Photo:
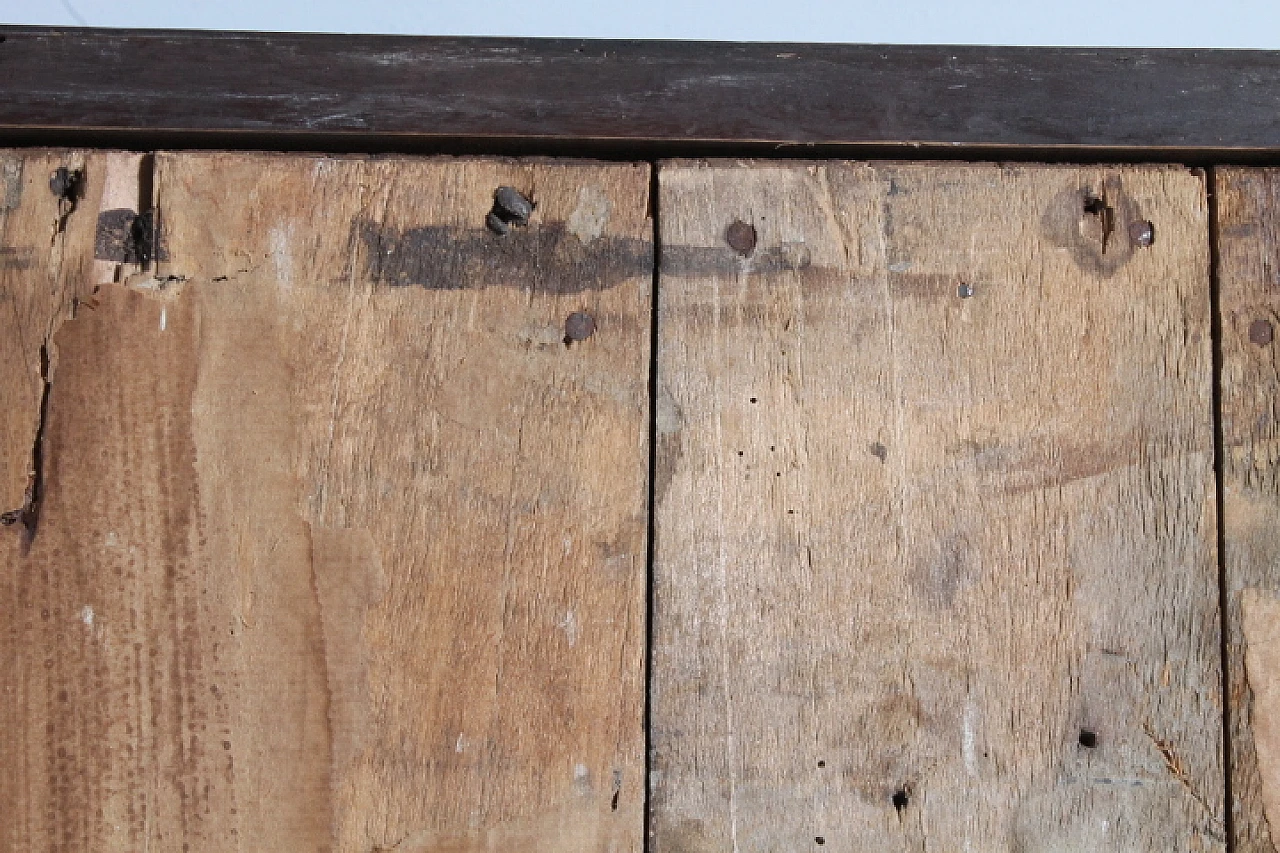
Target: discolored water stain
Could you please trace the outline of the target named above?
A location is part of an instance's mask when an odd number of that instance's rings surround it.
[[[937,298],[954,299],[958,294],[962,298],[968,298],[974,294],[973,284],[961,283],[957,275],[941,273],[918,273],[904,272],[890,269],[888,273],[888,283],[893,297],[910,298]]]
[[[16,247],[0,246],[0,269],[26,270],[32,266],[34,253],[32,247]]]
[[[750,258],[744,258],[730,246],[703,247],[699,246],[663,246],[660,267],[663,275],[694,278],[715,276],[733,277],[743,273],[754,274],[767,274],[783,272],[801,272],[813,268],[811,252],[805,243],[784,243],[753,252]]]
[[[717,836],[708,825],[701,820],[689,818],[678,819],[663,815],[658,817],[652,834],[659,847],[672,853],[718,853],[729,848],[730,839]]]
[[[1135,247],[1132,240],[1123,239],[1132,223],[1147,221],[1137,204],[1127,193],[1119,176],[1111,175],[1099,186],[1083,189],[1066,189],[1055,195],[1046,208],[1041,219],[1041,231],[1052,245],[1068,250],[1075,264],[1085,272],[1104,278],[1112,277],[1132,259]]]
[[[1012,442],[966,438],[951,445],[947,452],[972,468],[982,479],[983,484],[1015,495],[1052,488],[1061,488],[1076,482],[1100,476],[1138,462],[1136,449],[1142,444],[1135,436],[1109,441],[1070,441],[1060,437],[1053,439],[1034,437]]]
[[[1254,222],[1245,222],[1241,223],[1224,224],[1220,225],[1218,230],[1219,236],[1223,238],[1242,239],[1250,239],[1255,237],[1258,231],[1258,224]]]
[[[608,236],[586,242],[569,233],[561,222],[513,229],[499,241],[486,229],[451,226],[421,226],[402,230],[358,219],[352,224],[354,240],[361,250],[364,272],[374,281],[394,287],[418,286],[435,291],[490,287],[507,287],[538,292],[567,294],[609,289],[637,277],[646,277],[652,274],[653,250],[651,242],[637,238]]]
[[[918,559],[908,579],[912,590],[923,600],[940,609],[951,609],[959,591],[968,586],[976,579],[978,567],[972,558],[970,544],[963,532],[955,531],[943,537],[937,544],[936,552]]]
[[[656,401],[655,420],[657,442],[654,475],[654,507],[661,506],[664,502],[675,474],[680,466],[684,453],[683,430],[683,412],[667,390],[662,389]]]

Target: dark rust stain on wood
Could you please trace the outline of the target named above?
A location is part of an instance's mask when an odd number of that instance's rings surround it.
[[[738,251],[728,246],[701,247],[697,246],[663,246],[661,253],[660,267],[663,276],[696,277],[710,276],[733,277],[743,273],[760,274],[803,271],[814,269],[809,248],[804,243],[784,243],[753,253],[750,258],[743,258]]]
[[[133,245],[132,226],[137,216],[135,211],[128,209],[113,209],[104,211],[99,214],[95,239],[94,257],[99,260],[127,262],[131,254],[136,253]]]
[[[33,249],[29,247],[16,247],[0,246],[0,269],[26,270],[31,267],[33,260]]]
[[[77,169],[70,169],[64,166],[56,169],[49,178],[49,190],[59,199],[73,205],[83,196],[85,185],[85,178],[83,170]]]
[[[353,223],[354,234],[362,251],[365,274],[376,282],[398,287],[419,286],[433,291],[496,286],[564,294],[609,289],[635,277],[652,275],[652,246],[646,240],[608,235],[584,244],[560,223],[550,223],[512,230],[499,241],[487,229],[446,226],[413,227],[402,230],[365,220]]]
[[[95,238],[94,257],[99,260],[133,264],[147,264],[154,260],[167,260],[167,253],[159,226],[158,212],[154,209],[138,213],[129,209],[113,209],[104,211],[99,214]]]

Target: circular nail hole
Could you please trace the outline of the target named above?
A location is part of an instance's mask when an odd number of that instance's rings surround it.
[[[1090,730],[1081,730],[1079,736],[1079,744],[1086,749],[1093,749],[1097,747],[1098,743],[1097,734]]]
[[[576,312],[569,315],[565,323],[565,343],[568,344],[577,341],[582,341],[592,336],[596,328],[595,320],[591,315],[585,312]]]
[[[818,768],[825,768],[826,764],[825,760],[819,760],[817,763]]]
[[[817,836],[814,840],[816,845],[825,845],[825,838],[821,836]]]
[[[754,397],[751,397],[749,401],[750,403],[755,404],[758,402],[758,398]]]
[[[894,807],[899,811],[905,809],[909,804],[910,799],[909,795],[905,789],[898,789],[892,796],[891,800]]]
[[[1265,346],[1271,344],[1274,338],[1274,331],[1271,323],[1266,318],[1257,318],[1250,324],[1248,333],[1250,341],[1259,346]]]

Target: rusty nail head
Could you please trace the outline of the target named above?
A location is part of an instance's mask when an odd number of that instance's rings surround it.
[[[565,344],[577,341],[583,341],[592,336],[596,328],[595,319],[587,312],[574,312],[567,317],[565,325]]]
[[[522,226],[527,224],[534,208],[534,204],[523,194],[511,186],[501,186],[495,191],[493,212],[505,222]]]
[[[1258,318],[1251,323],[1248,332],[1250,341],[1259,346],[1266,346],[1272,343],[1274,336],[1274,331],[1271,323],[1266,318]]]
[[[1147,220],[1141,220],[1130,223],[1128,229],[1128,233],[1131,240],[1136,246],[1143,247],[1148,247],[1154,244],[1155,236],[1155,231],[1153,223]]]
[[[747,257],[751,255],[757,245],[757,233],[754,226],[740,220],[736,220],[728,226],[725,235],[726,241],[740,256]]]
[[[509,224],[491,210],[487,215],[485,221],[488,228],[495,233],[499,235],[505,235],[509,230]]]

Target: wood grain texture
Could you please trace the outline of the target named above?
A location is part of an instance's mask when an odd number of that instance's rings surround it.
[[[48,498],[29,556],[10,554],[7,574],[17,595],[3,634],[23,671],[22,694],[7,696],[5,727],[25,766],[12,794],[5,849],[251,851],[638,850],[641,845],[648,353],[652,248],[647,166],[159,154],[153,178],[167,261],[99,291],[97,307],[63,328],[56,341],[60,361],[47,416]],[[483,228],[496,186],[518,185],[538,202],[531,224],[501,238]],[[565,344],[565,316],[588,310],[598,324],[589,340]]]
[[[91,288],[94,235],[109,164],[123,156],[108,152],[58,151],[0,151],[0,363],[6,367],[0,373],[0,455],[0,511],[14,510],[22,505],[32,469],[32,452],[38,426],[45,379],[51,375],[56,365],[42,363],[42,352],[63,320],[72,314],[77,296],[86,296]],[[51,177],[60,168],[81,176],[71,199],[60,199],[50,188]]]
[[[1260,788],[1258,792],[1268,829],[1280,821],[1280,653],[1280,595],[1272,591],[1249,588],[1240,592],[1241,630],[1243,637],[1245,673],[1248,688],[1250,735],[1255,754]]]
[[[554,153],[552,143],[625,152],[625,156],[697,156],[687,146],[750,146],[767,157],[781,145],[895,147],[911,157],[925,147],[957,157],[956,145],[997,158],[1026,155],[1026,151],[1101,150],[1132,158],[1135,147],[1187,154],[1275,155],[1280,149],[1280,62],[1268,51],[1062,49],[928,45],[914,46],[467,38],[108,30],[2,27],[0,36],[0,132],[75,134],[132,133],[130,145],[311,146],[306,150],[399,150],[412,145],[465,145],[487,154],[523,145],[529,153]],[[161,133],[180,141],[154,142]]]
[[[1274,611],[1263,606],[1280,591],[1280,405],[1280,359],[1274,339],[1280,312],[1280,177],[1273,170],[1221,169],[1216,176],[1217,231],[1220,323],[1222,332],[1221,415],[1223,442],[1223,524],[1229,688],[1230,761],[1235,849],[1243,853],[1273,853],[1280,845],[1280,814],[1264,803],[1276,804],[1280,786],[1280,754],[1266,751],[1267,716],[1276,710],[1258,706],[1279,673],[1261,667],[1272,655],[1260,655],[1259,632],[1266,619],[1254,618],[1254,638],[1247,637],[1243,601],[1252,595],[1260,615]],[[1250,645],[1256,660],[1250,668],[1245,665]]]
[[[0,151],[0,356],[5,366],[0,375],[0,496],[9,524],[0,531],[0,660],[0,732],[0,850],[71,849],[95,815],[76,807],[101,793],[103,781],[93,775],[106,758],[96,737],[83,738],[64,702],[85,699],[75,706],[81,722],[97,713],[88,691],[102,687],[101,674],[73,643],[61,645],[50,638],[90,631],[93,619],[91,599],[67,601],[64,576],[92,585],[90,563],[78,564],[83,553],[74,518],[69,522],[54,484],[61,475],[50,456],[76,429],[74,441],[93,452],[118,435],[88,412],[77,425],[46,418],[50,385],[63,376],[57,344],[62,326],[76,314],[97,309],[94,285],[107,270],[94,258],[95,234],[102,206],[138,204],[142,163],[140,155],[118,152]],[[48,565],[43,548],[30,553],[41,520],[63,514],[50,537],[68,544],[55,569]],[[118,482],[102,494],[80,496],[96,506],[121,499]],[[77,366],[67,366],[67,381],[74,384]],[[78,677],[61,680],[70,671]]]
[[[92,196],[102,194],[102,157],[81,152],[1,151],[0,156],[0,364],[0,508],[11,523],[0,531],[0,554],[5,555],[0,580],[0,656],[7,664],[0,669],[0,728],[12,734],[16,707],[25,700],[28,675],[17,653],[30,604],[18,601],[13,559],[30,543],[25,512],[36,509],[36,438],[40,435],[45,382],[51,373],[48,344],[57,328],[72,313],[74,301],[91,263],[95,216]],[[0,738],[0,813],[0,843],[9,851],[20,828],[15,807],[39,773],[28,766],[22,742],[10,736]],[[48,184],[57,168],[84,169],[88,177],[83,207],[71,216]]]
[[[1202,176],[1180,168],[1098,168],[685,162],[660,169],[661,263],[652,701],[652,848],[659,853],[795,850],[1113,851],[1224,850],[1224,833],[1206,199]],[[1153,222],[1155,245],[1135,246],[1128,226]]]

